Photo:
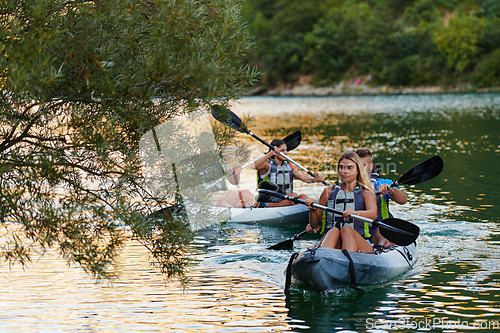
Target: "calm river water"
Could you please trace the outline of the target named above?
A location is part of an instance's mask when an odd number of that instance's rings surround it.
[[[302,144],[289,155],[314,172],[322,172],[331,183],[335,178],[333,171],[336,159],[342,151],[362,147],[371,149],[387,178],[397,179],[407,170],[436,153],[444,159],[444,170],[438,177],[425,183],[403,188],[409,199],[406,205],[392,207],[393,215],[420,225],[421,234],[418,240],[420,255],[416,266],[398,279],[381,285],[363,287],[364,291],[341,289],[323,295],[295,287],[283,293],[284,273],[291,251],[268,251],[266,247],[291,237],[304,227],[269,227],[233,224],[200,231],[193,245],[193,257],[197,261],[189,271],[190,282],[185,288],[177,282],[165,283],[159,271],[148,264],[148,253],[141,245],[130,243],[118,261],[122,271],[118,280],[97,284],[78,268],[68,267],[65,261],[53,253],[34,259],[32,265],[24,270],[18,266],[0,265],[0,332],[66,332],[70,331],[163,332],[413,332],[417,330],[435,332],[477,332],[500,331],[500,177],[500,94],[443,95],[298,98],[251,97],[237,101],[231,110],[241,116],[248,115],[254,118],[249,127],[263,139],[281,138],[299,129],[303,136]],[[324,186],[295,183],[295,191],[318,197]],[[309,234],[295,244],[294,252],[312,246],[318,237]],[[245,169],[241,187],[254,188],[255,173]],[[256,156],[267,149],[250,138],[244,138]]]

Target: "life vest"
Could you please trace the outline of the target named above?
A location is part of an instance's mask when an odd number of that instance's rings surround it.
[[[350,192],[346,193],[341,188],[340,183],[336,182],[333,186],[332,190],[327,200],[327,207],[342,211],[347,209],[356,210],[366,210],[363,193],[363,187],[359,184]],[[326,211],[323,214],[321,234],[324,234],[334,227],[341,229],[344,225],[348,225],[352,227],[361,235],[366,238],[371,238],[370,228],[370,224],[365,222],[352,219],[345,221],[343,215]]]
[[[267,181],[275,184],[279,186],[283,193],[288,194],[293,193],[293,170],[288,162],[283,162],[281,166],[273,159],[268,159],[269,166],[269,170],[267,174],[262,177],[257,170],[257,183],[260,183],[262,181]]]

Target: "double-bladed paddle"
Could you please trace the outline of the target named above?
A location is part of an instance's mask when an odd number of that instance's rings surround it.
[[[353,214],[349,216],[354,219],[364,221],[380,228],[380,232],[385,238],[394,243],[401,246],[406,246],[414,242],[417,238],[419,234],[419,227],[411,222],[396,218],[387,218],[382,221],[374,220]],[[283,200],[289,200],[297,204],[306,204],[305,201],[296,197],[292,197],[270,190],[261,188],[257,190],[258,194],[256,200],[260,202],[274,202],[277,198]],[[290,242],[293,247],[293,240],[298,240],[305,231],[290,239],[270,247],[267,249],[282,249],[289,248]],[[328,207],[313,203],[311,206],[316,208],[339,214],[343,214],[343,211]]]
[[[443,168],[443,160],[437,155],[436,155],[420,163],[403,174],[398,181],[393,182],[390,186],[392,187],[400,185],[413,185],[424,182],[433,178],[434,178],[440,174]],[[269,249],[278,250],[293,248],[293,241],[299,239],[307,233],[305,230],[290,239],[274,245],[268,248]],[[390,226],[391,222],[387,219],[383,221]],[[385,234],[392,232],[386,229]],[[397,235],[390,235],[390,237],[397,237]],[[267,188],[264,185],[263,188]],[[390,240],[387,236],[386,238]]]
[[[211,109],[212,109],[212,114],[215,119],[229,127],[230,127],[241,133],[246,133],[265,145],[270,149],[274,150],[274,147],[256,135],[246,128],[239,117],[231,111],[221,105],[213,105]],[[294,164],[302,170],[313,177],[316,177],[313,173],[286,155],[280,152],[280,155],[288,161]],[[326,181],[322,181],[323,184],[328,186],[329,185]],[[288,148],[288,142],[287,145],[287,150],[292,150]],[[283,141],[287,142],[286,137]]]

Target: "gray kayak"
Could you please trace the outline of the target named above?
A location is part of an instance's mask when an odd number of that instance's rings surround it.
[[[272,225],[274,226],[283,225],[308,225],[309,209],[306,205],[292,205],[292,206],[258,208],[228,208],[230,216],[227,221],[231,222],[247,224]]]
[[[299,284],[308,284],[312,286],[315,291],[322,292],[335,289],[343,285],[364,285],[375,284],[385,282],[397,276],[402,274],[407,270],[413,267],[417,259],[417,248],[415,242],[407,246],[395,246],[381,251],[375,254],[370,254],[355,252],[347,252],[352,260],[351,268],[349,258],[340,249],[332,249],[320,247],[306,250],[296,256],[296,258],[292,258],[287,270],[287,280]],[[354,272],[354,280],[351,272]]]

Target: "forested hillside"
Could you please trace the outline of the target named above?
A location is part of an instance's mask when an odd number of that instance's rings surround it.
[[[374,85],[408,86],[433,85],[449,86],[459,84],[470,84],[475,87],[491,87],[500,85],[500,0],[271,0],[244,0],[242,9],[243,17],[255,39],[255,46],[247,61],[264,73],[261,85],[272,86],[279,82],[293,83],[302,75],[311,75],[316,86],[325,86],[358,77]]]

